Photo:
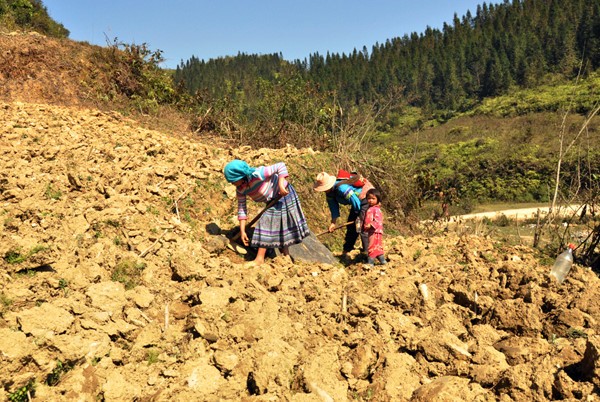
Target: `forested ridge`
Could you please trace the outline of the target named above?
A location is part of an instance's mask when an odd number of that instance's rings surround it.
[[[579,0],[507,0],[500,4],[480,4],[472,15],[470,11],[461,17],[455,14],[451,22],[445,24],[441,30],[428,27],[421,33],[415,32],[374,44],[369,52],[366,46],[349,54],[310,54],[307,59],[286,62],[281,54],[251,55],[241,53],[236,56],[205,61],[194,56],[177,67],[175,79],[183,83],[190,92],[201,91],[214,97],[231,96],[242,92],[247,96],[255,93],[254,86],[257,78],[274,79],[278,74],[294,72],[318,87],[320,91],[336,94],[337,99],[348,105],[376,101],[382,97],[399,91],[410,104],[426,109],[465,110],[483,98],[502,94],[512,87],[533,87],[547,81],[550,75],[573,79],[579,72],[588,73],[600,67],[600,2]]]

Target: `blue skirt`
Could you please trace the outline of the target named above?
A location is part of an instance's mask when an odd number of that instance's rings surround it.
[[[300,243],[310,234],[306,219],[303,213],[299,199],[292,185],[288,183],[289,194],[282,198],[264,213],[258,221],[253,233],[251,241],[251,247],[274,248],[280,248]]]

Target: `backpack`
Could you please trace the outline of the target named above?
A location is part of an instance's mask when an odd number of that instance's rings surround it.
[[[354,187],[363,187],[365,183],[366,179],[364,179],[361,175],[356,172],[349,172],[339,168],[336,178],[338,180],[342,180],[346,183]]]
[[[340,168],[336,177],[337,180],[342,180],[342,182],[338,182],[336,186],[340,184],[348,184],[354,187],[363,189],[358,195],[358,199],[363,200],[366,196],[367,192],[374,187],[369,181],[357,172],[348,172]]]

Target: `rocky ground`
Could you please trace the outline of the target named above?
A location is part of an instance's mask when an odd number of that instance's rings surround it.
[[[263,266],[247,268],[242,258],[225,247],[217,229],[233,227],[234,194],[222,177],[221,169],[230,158],[241,157],[256,165],[297,158],[311,150],[270,150],[230,149],[215,143],[149,130],[116,112],[7,100],[0,102],[0,398],[13,400],[72,401],[182,401],[186,400],[329,401],[364,400],[389,401],[501,401],[598,400],[600,373],[600,281],[593,271],[576,265],[561,286],[548,278],[549,266],[540,264],[530,247],[505,247],[492,239],[449,231],[438,236],[384,237],[388,266],[368,270],[360,264],[315,264],[276,257]]]
[[[2,313],[0,344],[3,362],[0,372],[5,397],[35,380],[34,399],[52,400],[232,400],[244,398],[262,400],[539,400],[592,398],[598,387],[598,277],[591,271],[577,266],[562,287],[547,279],[548,267],[539,265],[529,248],[502,248],[491,239],[448,234],[440,237],[385,238],[389,266],[366,271],[359,263],[351,266],[297,263],[279,257],[258,268],[244,268],[244,260],[227,249],[206,228],[231,226],[233,195],[222,179],[221,169],[228,159],[241,156],[240,150],[228,150],[144,129],[119,115],[90,110],[15,102],[0,104],[1,134],[0,184],[1,194]],[[284,159],[303,150],[285,150],[268,153],[243,149],[244,155],[255,163]],[[192,218],[183,216],[191,193],[207,204],[204,213]]]

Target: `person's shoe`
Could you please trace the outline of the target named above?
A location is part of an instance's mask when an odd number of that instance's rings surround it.
[[[341,263],[345,264],[349,263],[351,259],[347,252],[345,252],[340,255],[339,259]]]

